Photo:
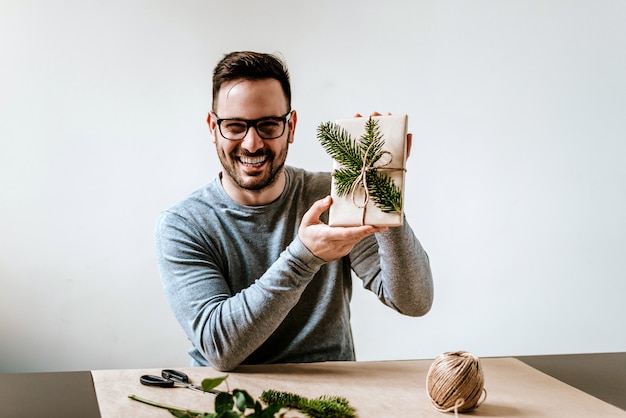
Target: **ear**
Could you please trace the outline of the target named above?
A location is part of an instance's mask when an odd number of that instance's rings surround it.
[[[297,122],[297,112],[293,109],[292,114],[292,115],[288,123],[290,125],[288,125],[290,130],[289,143],[293,143],[294,142],[294,138]]]
[[[212,112],[208,112],[207,121],[208,127],[212,137],[212,142],[215,143],[216,141],[216,133],[217,123],[214,117]]]

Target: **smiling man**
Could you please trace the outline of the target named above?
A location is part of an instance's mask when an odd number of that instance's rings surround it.
[[[262,79],[260,80],[234,80],[222,84],[213,103],[214,111],[209,113],[208,122],[220,161],[224,168],[222,184],[226,192],[238,202],[250,205],[262,205],[275,200],[285,187],[285,175],[283,170],[289,144],[293,142],[297,119],[296,112],[288,109],[289,105],[278,80],[274,79]]]
[[[307,362],[355,359],[350,322],[350,304],[353,272],[385,304],[405,315],[420,316],[428,312],[432,304],[433,286],[428,257],[408,224],[395,228],[364,226],[341,228],[327,226],[327,211],[330,206],[331,173],[315,173],[285,165],[289,146],[294,140],[298,114],[291,107],[291,90],[288,72],[283,62],[275,55],[244,51],[227,54],[216,66],[213,76],[213,108],[206,119],[223,171],[205,186],[161,214],[155,232],[157,256],[164,291],[175,315],[192,343],[189,353],[195,366],[211,366],[220,370],[231,370],[242,364]]]

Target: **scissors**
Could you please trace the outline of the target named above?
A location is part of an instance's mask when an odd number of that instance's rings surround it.
[[[205,393],[219,394],[221,391],[213,389],[206,391],[200,386],[190,383],[189,378],[186,374],[180,371],[171,369],[164,369],[161,373],[161,377],[153,375],[144,375],[140,377],[141,384],[148,386],[153,386],[167,388],[182,387],[186,387],[190,389]]]

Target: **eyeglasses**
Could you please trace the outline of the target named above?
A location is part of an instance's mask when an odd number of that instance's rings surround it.
[[[243,140],[247,134],[250,127],[254,127],[260,138],[267,140],[278,138],[284,134],[286,125],[292,114],[292,110],[285,114],[286,115],[265,117],[253,120],[237,119],[221,119],[214,113],[220,133],[223,137],[229,140]]]

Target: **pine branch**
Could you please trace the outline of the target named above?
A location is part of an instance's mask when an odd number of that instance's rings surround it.
[[[362,166],[362,158],[352,139],[347,131],[339,126],[331,122],[319,125],[317,136],[322,146],[331,157],[345,167],[359,171]]]
[[[358,145],[359,154],[361,156],[361,167],[363,164],[363,158],[366,158],[365,163],[367,167],[372,166],[375,162],[379,160],[382,155],[382,148],[384,144],[384,140],[377,120],[371,118],[367,120],[365,127],[366,131],[365,134],[361,136]]]
[[[260,399],[269,404],[279,404],[288,408],[297,409],[309,416],[313,418],[351,418],[356,416],[356,412],[349,404],[347,399],[340,397],[323,396],[315,399],[309,399],[305,397],[291,393],[272,390],[262,392]]]
[[[334,171],[333,176],[335,180],[336,192],[339,197],[343,197],[348,195],[351,191],[354,183],[358,178],[360,174],[360,169],[356,170],[344,169],[341,168]]]
[[[377,206],[385,213],[400,213],[402,208],[402,193],[401,189],[397,187],[390,176],[381,173],[373,172],[369,172],[367,178],[368,185],[370,189],[371,196]]]

